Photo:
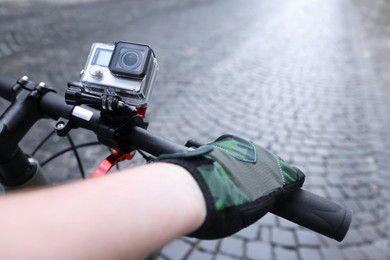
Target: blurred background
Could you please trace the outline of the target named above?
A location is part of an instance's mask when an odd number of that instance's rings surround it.
[[[390,0],[295,0],[249,0],[245,1],[219,0],[161,0],[151,1],[129,0],[71,0],[0,0],[0,73],[16,77],[27,75],[34,81],[44,81],[60,93],[64,93],[67,81],[77,81],[87,58],[91,44],[95,42],[107,43],[122,40],[149,44],[155,51],[160,69],[148,110],[149,130],[183,145],[189,138],[208,143],[226,132],[246,137],[269,149],[307,173],[305,188],[317,194],[331,199],[354,210],[352,226],[344,241],[339,243],[269,214],[255,224],[231,237],[222,240],[206,241],[184,238],[173,241],[162,249],[161,259],[389,259],[389,218],[390,178],[389,149],[390,105]],[[67,153],[43,168],[52,182],[64,182],[78,178],[77,164],[72,153]],[[29,153],[53,128],[54,122],[39,122],[21,144]],[[90,175],[109,151],[104,147],[83,149],[86,170]],[[39,152],[38,159],[43,160],[69,144],[54,136]],[[71,133],[75,141],[96,140],[93,135],[81,130],[76,130]],[[141,164],[142,160],[138,157],[131,165]],[[5,108],[7,102],[1,102],[1,109]]]

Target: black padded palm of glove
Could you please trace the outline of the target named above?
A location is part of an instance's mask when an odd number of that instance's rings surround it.
[[[300,188],[304,181],[304,174],[297,169],[290,166],[279,157],[274,155],[263,148],[237,136],[229,135],[224,135],[212,143],[194,150],[180,153],[162,155],[156,160],[174,163],[183,167],[189,171],[198,183],[203,193],[206,202],[207,210],[206,220],[201,227],[190,235],[201,239],[215,239],[229,236],[256,221],[272,209],[276,199]]]

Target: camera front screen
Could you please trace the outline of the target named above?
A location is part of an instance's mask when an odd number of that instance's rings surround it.
[[[147,68],[149,59],[151,54],[151,50],[149,46],[140,44],[136,44],[124,42],[117,42],[115,48],[112,55],[111,60],[109,64],[109,70],[114,74],[120,76],[139,79],[144,77],[146,73]]]
[[[104,67],[108,67],[112,53],[112,50],[101,48],[97,48],[93,57],[91,64],[94,65],[98,65]]]

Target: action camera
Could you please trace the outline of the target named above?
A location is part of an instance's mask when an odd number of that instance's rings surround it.
[[[91,48],[84,70],[81,73],[81,82],[86,92],[97,95],[101,95],[106,94],[119,96],[126,104],[137,107],[146,106],[151,94],[158,68],[156,59],[153,51],[148,45],[126,42],[118,42],[114,44],[94,43]]]

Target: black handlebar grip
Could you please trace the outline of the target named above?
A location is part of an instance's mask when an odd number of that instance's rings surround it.
[[[276,206],[271,211],[272,213],[305,227],[317,232],[321,234],[339,241],[343,240],[350,226],[352,215],[350,211],[331,201],[307,191],[300,189],[287,198],[284,198],[277,202]]]

